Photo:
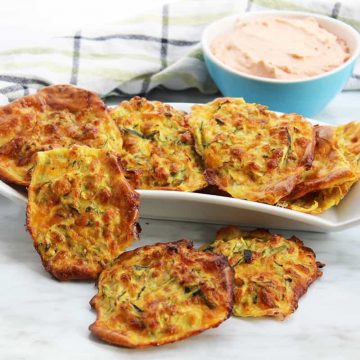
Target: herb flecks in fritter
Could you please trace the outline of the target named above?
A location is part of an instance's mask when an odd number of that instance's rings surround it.
[[[156,101],[149,101],[144,98],[135,97],[128,101],[124,101],[111,111],[111,116],[117,124],[123,135],[124,145],[121,155],[123,165],[127,172],[127,177],[134,187],[140,189],[158,189],[188,191],[194,191],[204,188],[207,184],[203,172],[201,160],[194,149],[193,135],[190,130],[187,117],[183,111],[175,110],[172,106]]]
[[[233,271],[224,256],[195,250],[189,240],[180,240],[172,243],[160,243],[139,248],[122,254],[111,267],[106,268],[99,277],[98,286],[98,293],[91,301],[91,305],[97,310],[97,320],[90,326],[90,330],[98,337],[110,343],[122,346],[137,348],[162,345],[180,340],[217,326],[229,317],[231,313],[233,299]]]
[[[27,213],[27,226],[33,238],[34,245],[40,256],[46,270],[59,280],[82,279],[95,279],[103,269],[107,265],[125,250],[137,237],[136,223],[138,215],[139,196],[126,181],[116,155],[105,150],[91,148],[84,146],[77,146],[70,149],[61,148],[38,153],[36,162],[29,190],[29,197]]]
[[[324,265],[317,262],[314,252],[303,245],[302,241],[295,237],[286,239],[279,235],[274,235],[265,230],[244,231],[232,226],[219,229],[215,242],[202,248],[206,252],[212,252],[222,254],[226,256],[235,273],[234,303],[233,315],[244,317],[254,317],[269,316],[283,319],[295,311],[298,305],[299,298],[305,293],[312,282],[323,274],[318,268]]]
[[[262,105],[246,103],[243,99],[219,98],[210,103],[203,105],[193,105],[190,117],[190,124],[195,134],[196,149],[203,159],[208,182],[236,198],[275,204],[282,198],[290,193],[301,180],[302,174],[312,164],[315,140],[313,128],[311,124],[299,115],[289,114],[280,116],[268,110]]]
[[[37,152],[62,147],[69,147],[75,144],[104,149],[120,152],[122,145],[121,134],[108,113],[103,102],[95,93],[68,85],[56,85],[41,89],[36,94],[24,97],[0,108],[0,178],[17,184],[29,186],[32,170]]]

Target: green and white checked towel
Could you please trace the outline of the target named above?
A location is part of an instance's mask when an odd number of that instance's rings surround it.
[[[154,88],[160,86],[173,90],[196,88],[205,93],[216,93],[216,88],[206,70],[199,43],[202,31],[212,21],[230,14],[268,9],[278,9],[316,12],[340,19],[360,30],[360,1],[356,0],[214,0],[185,0],[155,8],[142,16],[129,19],[118,24],[88,29],[82,29],[73,34],[62,34],[57,37],[31,36],[26,40],[8,36],[0,41],[0,102],[6,102],[21,96],[33,93],[40,87],[53,84],[68,83],[76,85],[95,91],[103,97],[110,95],[125,95],[144,94]],[[360,69],[358,65],[352,77],[347,85],[346,89],[360,89]]]

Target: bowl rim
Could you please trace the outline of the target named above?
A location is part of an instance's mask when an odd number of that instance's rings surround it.
[[[315,13],[299,11],[267,10],[263,11],[245,12],[223,17],[209,24],[203,31],[201,39],[201,46],[204,54],[219,67],[235,75],[252,80],[277,84],[294,84],[314,81],[329,76],[342,70],[348,66],[358,58],[360,54],[360,35],[358,31],[346,23],[328,16]],[[355,46],[352,55],[344,63],[330,71],[314,76],[309,77],[302,79],[278,79],[262,77],[253,75],[233,69],[229,66],[225,64],[215,57],[210,49],[209,32],[224,22],[235,22],[238,18],[248,17],[265,16],[276,15],[288,17],[298,16],[303,17],[311,17],[335,24],[341,27],[355,38]],[[222,32],[218,32],[219,35]]]

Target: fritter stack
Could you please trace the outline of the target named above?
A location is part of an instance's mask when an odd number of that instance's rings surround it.
[[[68,148],[73,145],[85,145],[90,147],[106,149],[118,153],[122,147],[122,139],[121,134],[107,112],[105,105],[95,93],[68,85],[57,85],[41,89],[34,95],[27,96],[0,108],[0,177],[5,180],[16,184],[28,186],[31,179],[31,175],[37,152],[62,147]]]
[[[195,135],[195,148],[203,158],[206,178],[210,184],[236,198],[266,203],[313,214],[318,214],[339,203],[359,177],[360,138],[359,133],[360,123],[352,123],[338,127],[313,125],[301,116],[294,114],[279,115],[268,110],[262,105],[246,103],[243,99],[219,98],[208,104],[202,105],[193,105],[190,117],[190,124]]]

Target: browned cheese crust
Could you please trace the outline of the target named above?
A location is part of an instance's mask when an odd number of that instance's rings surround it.
[[[96,279],[105,266],[122,253],[137,237],[137,225],[139,197],[125,179],[117,156],[105,150],[91,148],[84,146],[76,146],[69,149],[61,148],[38,153],[30,186],[27,213],[27,227],[32,236],[35,247],[40,256],[46,270],[59,280],[86,279]]]
[[[104,270],[98,280],[98,294],[90,301],[97,313],[97,319],[90,327],[91,332],[106,342],[126,347],[139,348],[162,345],[180,340],[199,333],[207,329],[216,327],[230,316],[233,302],[233,272],[225,257],[221,255],[202,252],[194,250],[191,240],[180,240],[172,243],[160,243],[139,248],[122,254],[112,266]]]
[[[316,262],[315,254],[311,249],[304,246],[303,242],[294,236],[289,239],[285,239],[281,235],[273,234],[265,230],[243,231],[233,226],[229,226],[219,230],[214,243],[203,247],[204,251],[222,254],[226,256],[235,273],[234,303],[233,315],[244,317],[254,317],[269,316],[283,319],[295,311],[298,305],[299,298],[305,293],[312,282],[323,274],[318,268],[324,265]]]
[[[158,189],[184,191],[194,191],[204,188],[207,184],[203,173],[204,171],[201,160],[194,148],[194,140],[188,122],[187,115],[182,111],[176,110],[172,106],[156,101],[149,101],[145,98],[135,97],[128,101],[124,101],[111,110],[111,115],[121,131],[124,139],[124,146],[121,154],[123,166],[127,171],[127,177],[134,187],[138,189]]]
[[[60,147],[69,147],[75,144],[110,150],[119,153],[122,146],[121,134],[109,115],[103,102],[95,93],[68,85],[56,85],[41,89],[34,95],[27,96],[0,108],[0,178],[13,183],[29,186],[32,170],[37,152]]]
[[[220,190],[228,192],[232,197],[271,204],[276,204],[279,200],[292,192],[294,188],[302,179],[303,172],[312,165],[315,139],[312,125],[299,115],[289,114],[279,116],[269,110],[264,106],[256,104],[248,104],[243,99],[229,98],[219,98],[206,105],[194,105],[190,117],[190,124],[195,134],[196,149],[203,158],[205,164],[207,179],[210,185],[216,185]]]

